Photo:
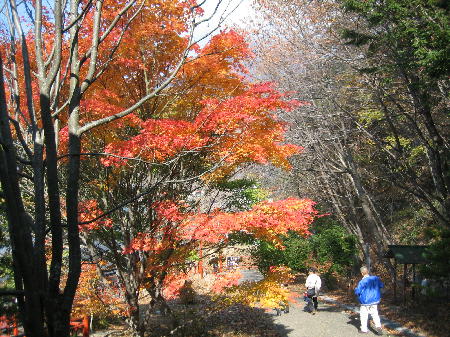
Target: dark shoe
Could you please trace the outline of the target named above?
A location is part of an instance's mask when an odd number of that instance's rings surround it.
[[[383,332],[382,328],[376,328],[375,331],[376,329],[376,334],[380,336],[384,335],[383,334]]]

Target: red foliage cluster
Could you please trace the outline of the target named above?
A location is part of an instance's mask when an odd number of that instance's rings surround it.
[[[78,208],[79,212],[79,223],[90,221],[103,214],[103,211],[99,207],[97,201],[93,199],[78,203],[80,204]],[[112,220],[108,218],[104,217],[88,224],[83,224],[79,226],[80,231],[86,231],[99,229],[105,227],[112,227]]]
[[[164,282],[163,294],[164,298],[168,300],[173,299],[178,297],[181,289],[185,283],[185,282],[189,277],[189,275],[184,273],[169,273]]]
[[[266,83],[253,86],[242,94],[222,101],[212,99],[203,101],[204,108],[193,121],[184,121],[169,119],[151,119],[140,122],[141,130],[138,135],[128,140],[111,143],[106,147],[105,152],[124,157],[137,157],[151,161],[163,161],[185,151],[207,151],[207,161],[214,163],[223,160],[228,171],[243,163],[251,162],[264,163],[271,162],[286,169],[289,165],[287,158],[300,151],[300,147],[289,144],[283,144],[285,127],[273,114],[274,110],[282,109],[287,110],[302,103],[292,100],[285,100],[284,95],[274,90],[270,84]],[[115,157],[102,158],[102,163],[107,166],[120,166],[125,164],[125,160]]]
[[[314,209],[315,202],[308,199],[304,199],[288,198],[288,199],[272,202],[266,201],[256,205],[252,209],[248,211],[234,213],[216,212],[212,214],[193,215],[185,223],[183,237],[189,238],[212,243],[226,240],[227,235],[234,231],[246,231],[260,238],[268,240],[280,245],[279,234],[285,234],[290,230],[296,231],[303,235],[309,235],[309,226],[318,214],[317,210]]]
[[[197,241],[208,243],[216,243],[222,241],[226,241],[229,234],[238,231],[245,231],[259,238],[267,240],[281,246],[279,235],[284,234],[291,230],[296,231],[303,235],[310,235],[309,226],[318,214],[314,207],[315,203],[308,199],[300,199],[291,198],[283,200],[271,202],[266,201],[256,205],[248,211],[233,213],[222,212],[217,210],[209,214],[183,213],[175,202],[168,201],[154,205],[157,209],[159,227],[157,232],[147,233],[142,233],[135,237],[129,246],[125,248],[124,253],[130,253],[137,250],[159,252],[173,244],[174,240]]]
[[[217,275],[211,288],[211,291],[217,294],[223,293],[224,289],[232,287],[238,285],[239,281],[242,277],[242,274],[238,271],[233,271],[235,272],[230,272],[218,275]]]

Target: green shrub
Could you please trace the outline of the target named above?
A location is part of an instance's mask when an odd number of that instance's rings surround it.
[[[253,255],[256,261],[258,267],[262,273],[266,273],[270,266],[286,265],[296,272],[305,272],[310,265],[331,265],[325,274],[330,274],[335,273],[343,275],[346,274],[353,264],[354,258],[357,252],[356,238],[352,235],[348,234],[344,228],[334,223],[326,223],[315,227],[313,235],[307,238],[302,237],[296,233],[292,232],[282,238],[284,243],[285,249],[279,249],[267,242],[259,241],[253,251]]]
[[[337,273],[342,275],[347,273],[348,269],[353,265],[354,257],[357,252],[356,238],[352,235],[348,234],[344,228],[337,225],[333,225],[312,236],[311,237],[311,242],[314,255],[317,259],[319,264],[323,264],[327,262],[332,262],[331,266],[329,271]]]
[[[254,259],[259,270],[264,274],[266,274],[271,266],[285,265],[285,260],[284,255],[282,251],[276,248],[271,244],[267,242],[263,241],[259,241],[256,246],[252,253]]]
[[[290,235],[286,238],[285,242],[286,248],[284,252],[283,252],[285,263],[288,267],[295,271],[307,271],[308,268],[309,258],[312,252],[311,242],[301,237],[295,233],[290,233]]]

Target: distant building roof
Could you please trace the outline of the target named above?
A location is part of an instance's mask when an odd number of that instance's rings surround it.
[[[425,254],[426,250],[429,246],[409,245],[388,245],[388,249],[383,257],[390,258],[394,258],[398,263],[403,264],[421,264],[429,262]]]

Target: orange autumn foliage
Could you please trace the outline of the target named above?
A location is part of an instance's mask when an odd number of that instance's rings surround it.
[[[173,272],[175,273],[170,273],[166,278],[164,282],[164,286],[163,293],[165,299],[169,300],[174,299],[179,297],[180,293],[180,291],[183,287],[185,283],[188,279],[189,275],[185,273],[177,273]]]
[[[217,179],[232,172],[237,167],[246,163],[271,163],[284,168],[290,168],[288,158],[302,149],[297,146],[282,143],[284,139],[285,125],[277,119],[273,113],[279,109],[287,110],[301,103],[294,101],[286,101],[284,95],[274,90],[271,85],[267,83],[253,86],[240,95],[221,101],[214,99],[204,101],[204,107],[192,122],[169,119],[150,119],[142,122],[140,133],[128,140],[111,143],[106,147],[105,152],[113,154],[119,157],[106,157],[101,162],[107,166],[121,166],[127,162],[120,157],[130,158],[135,157],[154,162],[161,162],[184,152],[190,151],[205,152],[205,161],[211,165],[222,162],[209,176],[210,179]]]
[[[242,278],[242,274],[238,271],[229,271],[231,272],[221,273],[223,274],[218,274],[213,283],[211,287],[211,292],[214,294],[220,294],[227,290],[229,288],[237,286],[239,284],[239,280]]]
[[[84,231],[93,230],[106,227],[112,227],[112,220],[108,218],[104,217],[96,221],[86,224],[82,224],[83,222],[87,222],[92,220],[104,213],[99,207],[97,201],[92,199],[93,200],[88,200],[79,203],[78,211],[79,209],[79,215],[80,231]]]
[[[289,199],[270,202],[266,201],[258,204],[248,211],[233,213],[222,212],[217,210],[209,214],[201,214],[190,212],[184,203],[177,203],[169,200],[153,204],[157,218],[153,224],[151,231],[139,233],[124,250],[123,254],[131,254],[141,251],[149,254],[146,265],[146,273],[150,276],[168,273],[163,287],[166,298],[172,298],[177,297],[184,282],[189,277],[188,273],[180,272],[178,266],[183,264],[195,248],[201,243],[204,247],[214,247],[218,244],[226,244],[229,234],[239,231],[244,231],[259,239],[270,241],[281,247],[280,235],[292,230],[296,231],[302,235],[309,235],[309,226],[318,214],[314,207],[315,203],[310,200],[289,198]],[[272,289],[268,296],[287,298],[286,291],[282,289],[280,279],[289,280],[289,272],[272,269],[273,277],[260,285],[264,289]],[[239,273],[218,274],[211,289],[212,292],[220,293],[222,289],[236,286],[240,277]],[[174,251],[168,258],[161,259],[169,251]],[[250,297],[250,291],[246,292]]]
[[[145,0],[141,10],[127,27],[127,22],[133,12],[123,16],[116,25],[101,42],[97,55],[97,67],[102,74],[83,95],[80,108],[80,120],[81,124],[114,114],[130,106],[159,84],[173,69],[179,60],[175,55],[181,55],[188,44],[188,32],[192,17],[191,7],[198,3],[194,0],[180,1]],[[214,78],[220,71],[223,75],[223,82],[231,88],[239,84],[241,80],[232,80],[233,76],[223,67],[233,67],[238,57],[244,59],[245,47],[235,43],[234,33],[223,32],[217,42],[211,42],[203,49],[197,46],[192,47],[189,59],[170,88],[171,93],[169,97],[180,96],[180,92],[188,91],[195,96],[207,97],[199,94],[207,86],[214,90],[215,95],[223,89],[225,84],[220,86],[214,85]],[[105,142],[123,137],[121,129],[128,126],[137,127],[135,116],[160,114],[174,104],[163,97],[149,101],[137,112],[92,131],[90,139],[97,138]],[[92,44],[92,30],[95,15],[94,6],[90,6],[79,29],[77,43],[79,57],[82,65],[79,76],[82,80],[88,71],[90,51]],[[106,33],[109,26],[117,17],[124,5],[122,1],[104,0],[102,6],[100,36]],[[67,153],[67,105],[59,112],[53,111],[59,120],[61,133],[59,151],[61,155]],[[43,22],[44,28],[42,35],[44,41],[54,41],[53,19],[51,9],[43,6]],[[27,30],[26,41],[28,48],[31,71],[37,73],[35,36],[33,30]],[[67,69],[62,69],[59,97],[60,106],[54,105],[57,110],[69,97],[69,87]],[[30,121],[24,89],[18,93],[20,97],[20,109],[22,113],[17,117],[23,126]],[[23,58],[20,42],[16,42],[17,79],[20,84],[24,81]],[[63,40],[61,64],[66,67],[71,51],[68,40]],[[31,84],[33,93],[33,102],[39,102],[39,90],[37,78],[33,76]],[[6,39],[0,47],[3,54],[7,56],[12,41]],[[52,53],[52,43],[44,43],[44,56],[49,57]],[[40,105],[35,103],[37,123],[41,128]],[[209,76],[202,76],[202,85],[196,85],[199,73],[209,72]],[[92,149],[98,142],[83,144],[84,150]],[[65,16],[65,25],[69,27],[69,16]],[[183,104],[178,101],[179,109],[185,111]],[[81,1],[80,6],[85,7],[88,1]],[[196,8],[196,14],[201,14],[202,8]],[[14,115],[14,106],[10,106],[10,113]],[[194,102],[198,99],[188,99],[183,102]],[[13,95],[7,86],[7,96]],[[213,50],[217,54],[206,57]],[[220,48],[227,49],[222,56]],[[116,51],[114,57],[110,60],[112,51]],[[119,39],[121,44],[115,49]]]
[[[163,251],[178,241],[187,241],[202,242],[206,244],[215,244],[221,241],[227,241],[228,235],[238,231],[244,231],[259,239],[270,241],[281,247],[282,245],[278,235],[285,234],[289,231],[295,231],[305,236],[310,234],[309,226],[318,215],[314,207],[315,203],[308,199],[300,199],[290,198],[283,200],[271,202],[266,201],[258,204],[248,211],[232,213],[222,212],[217,210],[208,214],[184,213],[175,202],[167,201],[163,203],[165,212],[159,212],[159,226],[157,231],[153,228],[151,233],[142,233],[135,237],[129,246],[125,248],[124,253],[128,254],[137,251],[151,251],[155,253]]]
[[[242,93],[248,85],[242,75],[245,71],[243,63],[251,54],[242,36],[234,31],[224,31],[215,36],[202,48],[193,48],[197,51],[187,60],[164,95],[148,101],[137,111],[121,119],[92,131],[97,142],[85,145],[85,150],[97,146],[99,141],[104,144],[110,143],[113,148],[115,143],[128,138],[129,128],[140,130],[147,128],[150,133],[152,126],[148,125],[147,119],[154,118],[152,121],[162,118],[162,122],[153,126],[154,128],[165,127],[167,117],[181,123],[177,131],[182,129],[182,119],[189,121],[195,118],[204,105],[203,100],[213,98],[225,99]],[[81,122],[86,122],[118,113],[128,106],[136,102],[136,98],[148,95],[148,90],[158,83],[158,74],[164,74],[173,67],[173,54],[181,51],[186,45],[186,38],[177,37],[172,39],[163,40],[165,35],[153,36],[151,32],[139,31],[140,42],[135,42],[136,36],[131,37],[131,45],[135,43],[141,44],[137,48],[142,53],[128,53],[129,49],[128,38],[124,37],[127,47],[119,52],[125,54],[113,62],[104,78],[93,84],[90,91],[86,93],[81,103]],[[67,136],[64,118],[60,134],[60,153],[66,152]],[[148,44],[162,46],[156,54],[146,55]],[[177,51],[164,48],[165,44],[172,42],[177,47]],[[144,40],[145,34],[152,35],[147,37],[150,41]]]
[[[75,297],[72,313],[72,317],[82,317],[85,315],[93,315],[97,317],[107,317],[113,315],[124,315],[126,312],[126,308],[123,303],[121,297],[122,290],[117,286],[113,280],[106,280],[102,281],[98,273],[96,265],[95,264],[82,264],[82,271],[80,277],[79,283]]]
[[[251,210],[242,212],[230,213],[217,211],[212,214],[206,214],[194,215],[185,222],[183,230],[183,236],[211,243],[215,243],[226,239],[228,234],[234,231],[244,231],[253,235],[254,237],[271,242],[278,246],[283,247],[279,235],[285,234],[289,231],[295,231],[304,236],[310,235],[309,226],[318,215],[318,211],[314,209],[315,202],[308,199],[303,199],[290,198],[272,202],[264,201],[254,206]]]
[[[229,29],[217,35],[204,47],[194,46],[187,56],[187,60],[173,80],[159,95],[146,102],[132,114],[86,132],[77,130],[84,135],[81,152],[98,152],[105,148],[111,154],[141,158],[153,162],[162,162],[187,152],[199,154],[197,162],[211,168],[206,179],[213,180],[227,176],[240,166],[251,163],[271,163],[284,168],[289,168],[289,157],[301,151],[299,147],[283,143],[286,126],[275,117],[274,111],[291,109],[301,103],[291,100],[268,84],[250,85],[244,75],[246,70],[243,65],[251,53],[242,36]],[[92,70],[102,76],[94,80],[86,79],[91,59],[92,30],[95,12],[90,6],[80,20],[80,28],[76,34],[76,45],[69,45],[70,38],[63,39],[62,58],[58,79],[53,88],[48,117],[55,123],[54,128],[59,135],[58,154],[67,154],[69,105],[76,113],[72,114],[81,125],[118,113],[137,102],[166,80],[175,68],[188,44],[188,27],[191,5],[198,3],[194,0],[180,1],[151,0],[142,2],[144,8],[126,28],[128,12],[101,43]],[[230,214],[217,210],[210,214],[192,214],[184,209],[182,203],[169,201],[162,206],[154,205],[158,219],[153,229],[137,235],[125,249],[126,254],[142,249],[150,255],[138,263],[145,264],[148,275],[169,273],[175,275],[171,267],[184,263],[197,242],[212,244],[227,240],[227,235],[235,231],[246,231],[257,237],[275,241],[278,235],[290,230],[297,230],[306,234],[308,224],[314,214],[307,201],[293,201],[257,205],[252,211]],[[74,314],[101,312],[107,306],[119,307],[113,313],[129,313],[119,305],[116,295],[123,290],[112,284],[105,284],[97,275],[94,266],[84,265],[74,308]],[[100,37],[106,32],[110,23],[118,17],[124,1],[106,0],[97,3],[102,5]],[[92,191],[87,191],[88,199],[79,204],[79,223],[88,222],[103,214],[98,201],[89,199]],[[71,248],[69,276],[72,275],[73,292],[78,276],[79,253]],[[31,29],[26,37],[31,61],[31,73],[38,74],[33,33]],[[54,41],[54,28],[51,23],[53,14],[49,9],[44,16],[44,40]],[[80,231],[99,230],[112,225],[112,219],[104,218],[79,227]],[[41,128],[39,99],[40,91],[35,76],[31,83],[37,118],[36,123]],[[26,127],[25,119],[29,119],[24,91],[20,91],[20,103],[24,115],[17,118]],[[67,216],[73,220],[68,237],[77,239],[76,211]],[[104,161],[105,165],[121,167],[123,163],[120,159],[107,156]],[[52,60],[52,43],[44,43],[44,60]],[[77,200],[78,186],[75,182],[64,191],[73,190],[73,200]],[[18,66],[17,82],[23,82],[22,66]],[[75,90],[70,89],[68,81],[79,80]],[[80,72],[71,73],[70,67],[79,64]],[[18,65],[24,65],[20,51],[17,54]],[[129,269],[130,274],[139,267],[137,262]],[[75,249],[79,248],[79,242],[69,241]],[[69,16],[65,16],[65,26],[71,25]],[[219,280],[228,286],[233,280]],[[71,158],[78,158],[78,153],[72,153]],[[86,5],[89,1],[81,1],[81,5]],[[115,49],[118,40],[123,42]],[[161,254],[173,250],[170,255]],[[15,96],[11,91],[6,96]],[[81,92],[87,86],[89,91]]]

